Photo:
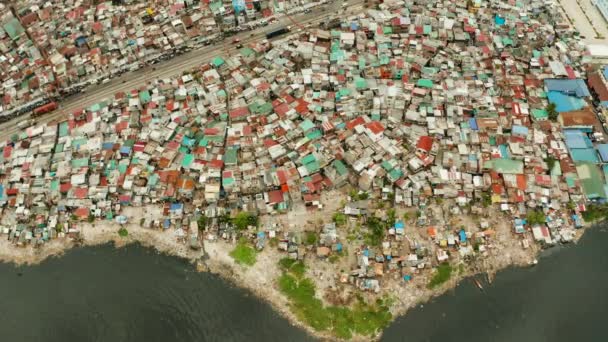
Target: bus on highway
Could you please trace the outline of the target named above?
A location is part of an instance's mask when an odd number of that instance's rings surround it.
[[[266,38],[269,39],[286,33],[290,31],[287,28],[283,27],[278,29],[277,29],[266,34]]]

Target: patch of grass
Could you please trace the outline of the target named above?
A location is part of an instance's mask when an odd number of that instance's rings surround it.
[[[427,288],[432,289],[444,283],[450,279],[453,270],[451,265],[447,263],[442,263],[438,268],[436,273],[435,273],[431,279],[431,280],[427,286]]]
[[[306,231],[305,234],[305,241],[307,245],[315,245],[317,241],[318,237],[316,232],[310,231]]]
[[[236,263],[247,266],[251,266],[255,264],[257,255],[257,253],[255,249],[249,246],[247,242],[243,240],[240,240],[235,248],[230,252],[230,256],[234,259]]]
[[[374,305],[370,305],[360,301],[352,307],[336,306],[324,306],[321,300],[315,297],[315,285],[310,279],[303,277],[303,264],[299,261],[288,259],[282,259],[279,263],[284,272],[279,279],[279,289],[290,299],[290,308],[299,319],[318,331],[329,331],[337,337],[344,339],[350,339],[354,333],[369,336],[374,334],[388,325],[392,318],[387,305],[381,301]]]
[[[118,231],[119,236],[123,237],[127,237],[128,236],[128,232],[126,228],[122,227],[124,228],[120,228]]]
[[[301,261],[288,258],[284,258],[279,261],[279,265],[281,269],[285,272],[291,273],[291,274],[295,276],[299,279],[302,278],[305,272],[306,268],[303,262]]]

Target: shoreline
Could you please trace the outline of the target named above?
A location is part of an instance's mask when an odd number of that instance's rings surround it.
[[[0,262],[12,263],[19,266],[24,265],[30,266],[39,264],[51,257],[60,257],[66,252],[75,247],[92,247],[112,242],[115,248],[121,248],[136,243],[148,248],[152,248],[163,254],[188,260],[198,272],[208,272],[220,277],[231,284],[247,291],[268,304],[291,324],[304,330],[312,337],[322,340],[336,339],[329,331],[321,332],[316,331],[301,322],[289,308],[289,301],[276,286],[276,281],[281,273],[275,262],[282,256],[274,249],[267,249],[258,254],[258,261],[252,267],[245,267],[236,263],[229,254],[235,244],[220,240],[214,242],[204,241],[203,248],[197,251],[190,249],[188,245],[177,241],[173,232],[144,228],[135,223],[126,224],[129,234],[126,238],[118,235],[119,224],[112,222],[97,223],[97,224],[84,223],[80,225],[83,239],[82,243],[76,243],[66,238],[53,240],[40,248],[28,247],[16,247],[7,240],[0,240]],[[399,287],[394,295],[397,300],[391,307],[392,322],[401,316],[406,315],[408,311],[418,305],[422,305],[454,288],[467,279],[486,273],[490,282],[498,272],[510,267],[528,267],[532,265],[521,257],[527,255],[537,259],[544,249],[538,249],[521,255],[517,257],[501,255],[488,257],[494,261],[488,269],[476,271],[468,269],[461,273],[454,274],[447,282],[434,289],[425,288],[429,277],[422,276],[417,277],[413,284]],[[585,224],[577,233],[572,243],[577,244],[586,231],[602,222]],[[381,331],[373,337],[354,335],[351,341],[379,340],[384,332]],[[202,271],[196,268],[197,261],[204,255],[206,270]],[[322,298],[323,303],[327,304],[326,300]]]

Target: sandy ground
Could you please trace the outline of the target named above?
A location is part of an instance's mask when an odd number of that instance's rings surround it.
[[[278,260],[286,256],[275,249],[267,248],[258,254],[256,264],[250,267],[245,267],[235,263],[229,254],[235,245],[225,241],[204,242],[204,250],[194,251],[178,240],[173,229],[165,231],[142,228],[138,225],[142,217],[160,217],[160,207],[148,207],[144,210],[140,208],[124,208],[123,214],[130,218],[130,222],[124,226],[129,231],[129,237],[123,238],[118,235],[119,224],[103,222],[80,224],[84,245],[95,245],[114,241],[118,247],[137,241],[147,246],[151,246],[162,252],[188,259],[194,263],[199,260],[204,260],[205,269],[231,281],[240,287],[247,288],[260,298],[267,301],[279,312],[294,324],[325,340],[331,340],[331,336],[317,333],[299,323],[294,315],[289,309],[289,303],[277,288],[276,282],[281,272],[278,267]],[[449,281],[436,289],[430,290],[426,287],[432,274],[428,269],[417,275],[409,282],[405,283],[398,273],[384,275],[381,281],[382,287],[380,295],[387,295],[396,300],[391,310],[395,317],[406,313],[409,309],[445,292],[455,286],[467,276],[483,272],[493,273],[510,265],[528,266],[539,251],[537,245],[530,240],[530,248],[524,250],[521,246],[522,237],[513,235],[509,217],[495,210],[488,210],[486,216],[496,233],[486,255],[461,272],[457,271]],[[314,280],[318,289],[318,296],[327,300],[333,294],[334,304],[337,297],[349,297],[353,290],[352,286],[339,284],[339,274],[350,270],[356,259],[354,246],[350,246],[347,256],[341,258],[335,264],[317,258],[311,252],[306,256],[307,276]],[[3,239],[0,242],[0,260],[21,263],[37,263],[52,255],[59,255],[76,244],[66,239],[56,239],[37,249],[30,247],[18,248]],[[304,229],[318,229],[320,221],[329,222],[333,213],[340,204],[343,192],[329,193],[323,200],[327,205],[324,210],[312,215],[306,210],[283,215],[272,219],[292,220]],[[456,215],[456,221],[450,223],[472,227],[478,224],[478,219],[468,216]],[[449,205],[445,204],[443,209],[436,207],[438,218]],[[414,228],[419,230],[420,242],[425,238],[424,229]],[[364,293],[363,295],[373,300],[375,295]],[[353,340],[370,340],[367,338],[357,337]],[[426,241],[429,247],[433,249],[433,243]],[[346,235],[345,230],[341,232],[341,239]],[[406,210],[400,209],[398,218]],[[207,258],[201,258],[207,252]],[[582,231],[576,235],[580,237]]]

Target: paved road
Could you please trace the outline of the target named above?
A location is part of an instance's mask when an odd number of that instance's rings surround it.
[[[209,61],[216,56],[222,56],[236,52],[237,48],[230,42],[236,37],[240,39],[243,45],[264,39],[266,33],[283,26],[292,26],[292,33],[297,30],[293,22],[286,17],[282,17],[279,22],[254,30],[242,32],[236,35],[227,38],[222,42],[191,51],[175,58],[154,65],[155,70],[150,66],[120,76],[105,84],[88,87],[85,92],[75,95],[60,103],[59,109],[36,119],[38,124],[44,124],[52,121],[57,122],[67,119],[69,114],[79,109],[88,107],[105,99],[112,98],[115,93],[122,91],[126,92],[139,87],[154,79],[165,79],[179,74]],[[309,24],[314,26],[328,20],[333,16],[344,15],[344,13],[340,14],[342,1],[334,1],[326,6],[317,6],[309,13],[290,16],[303,26]],[[19,122],[30,118],[30,114],[26,114],[0,125],[0,136],[2,140],[8,139],[12,135],[20,131],[16,126]],[[347,14],[355,13],[363,8],[363,0],[347,0]],[[283,35],[275,39],[285,38]]]

